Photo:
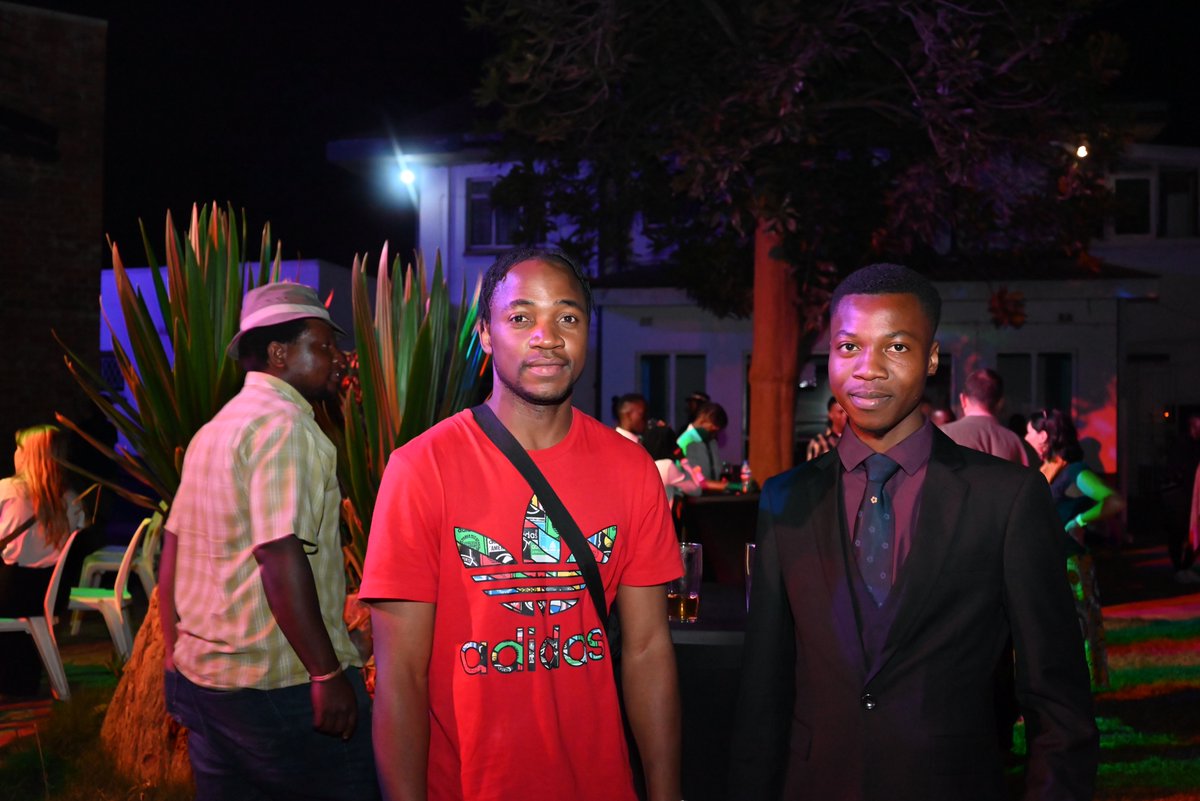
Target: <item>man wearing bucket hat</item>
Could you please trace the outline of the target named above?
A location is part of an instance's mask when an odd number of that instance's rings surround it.
[[[167,703],[172,715],[186,728],[198,799],[253,798],[373,799],[378,797],[370,738],[370,702],[360,674],[361,660],[343,621],[345,586],[338,522],[341,497],[335,473],[336,449],[314,421],[312,403],[335,398],[346,366],[335,337],[342,333],[310,287],[290,283],[270,283],[246,294],[238,331],[227,350],[247,372],[243,389],[191,440],[165,531],[159,585]]]

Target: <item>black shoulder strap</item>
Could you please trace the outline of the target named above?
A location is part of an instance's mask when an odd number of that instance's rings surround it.
[[[23,523],[0,540],[0,548],[6,547],[11,541],[15,539],[31,527],[36,521],[36,515],[30,517]]]
[[[526,451],[486,404],[479,404],[470,410],[481,429],[522,475],[528,483],[576,560],[602,624],[608,619],[608,612],[599,571],[592,551],[575,521]]]

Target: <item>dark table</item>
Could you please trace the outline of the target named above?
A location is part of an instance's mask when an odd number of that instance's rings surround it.
[[[697,623],[670,623],[671,633],[675,646],[682,706],[682,761],[683,797],[691,801],[725,801],[730,748],[741,669],[743,634],[746,619],[744,586],[707,583],[702,586]]]
[[[703,547],[705,580],[733,586],[742,586],[744,581],[744,545],[754,542],[760,493],[745,494],[722,494],[688,497],[685,501],[682,513],[683,536],[685,541],[701,543]]]

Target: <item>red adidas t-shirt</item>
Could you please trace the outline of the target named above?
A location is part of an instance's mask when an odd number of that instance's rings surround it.
[[[376,504],[360,597],[366,600],[414,600],[437,604],[429,673],[431,727],[428,778],[430,800],[506,801],[519,797],[612,801],[635,799],[605,632],[578,569],[523,478],[477,426],[468,411],[440,423],[391,455]],[[643,448],[575,409],[571,429],[558,445],[529,453],[591,543],[610,605],[620,584],[644,586],[666,583],[682,573],[678,546],[658,471]]]

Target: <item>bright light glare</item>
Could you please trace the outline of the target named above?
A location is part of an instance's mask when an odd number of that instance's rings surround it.
[[[1077,158],[1087,158],[1089,154],[1089,151],[1086,145],[1079,145],[1076,151]]]
[[[415,174],[411,169],[403,168],[400,172],[399,177],[400,181],[407,186],[411,186],[415,181]]]

